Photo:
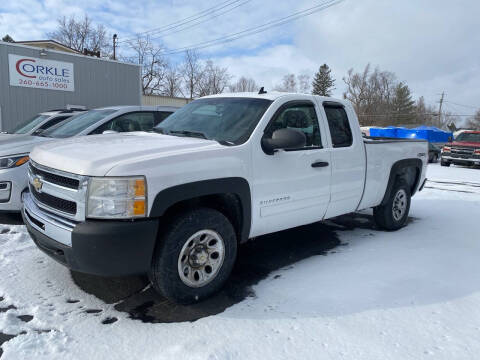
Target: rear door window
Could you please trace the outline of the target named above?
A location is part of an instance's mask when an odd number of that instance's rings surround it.
[[[341,105],[337,106],[325,105],[324,107],[330,131],[332,142],[334,148],[350,147],[353,143],[353,137],[348,118],[347,114],[345,110]]]

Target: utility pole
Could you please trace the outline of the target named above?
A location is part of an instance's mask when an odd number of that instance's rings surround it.
[[[117,38],[117,34],[113,34],[113,60],[116,60],[116,54]]]
[[[439,122],[438,120],[438,125],[441,126],[442,122],[441,124],[442,108],[443,104],[445,95],[445,92],[442,92],[441,97],[439,104],[439,109],[438,116]]]

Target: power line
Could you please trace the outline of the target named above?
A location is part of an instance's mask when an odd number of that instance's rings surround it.
[[[245,0],[245,1],[233,7],[228,9],[223,12],[216,14],[208,18],[193,24],[189,26],[183,27],[174,31],[168,31],[167,33],[163,33],[161,37],[164,38],[164,37],[173,35],[174,34],[193,28],[204,23],[208,22],[225,14],[234,10],[239,7],[244,5],[253,0]],[[160,37],[155,37],[152,39],[159,39]]]
[[[254,35],[265,31],[271,28],[285,24],[313,14],[319,12],[344,1],[345,0],[330,0],[320,4],[279,19],[268,22],[262,25],[246,29],[242,31],[223,36],[219,38],[214,39],[183,47],[169,50],[163,53],[163,55],[171,55],[180,53],[189,50],[197,50],[221,44],[229,42],[248,36]]]
[[[135,37],[128,38],[120,42],[127,42],[133,40],[137,38],[160,33],[175,29],[195,21],[199,19],[204,18],[219,11],[232,5],[242,1],[243,0],[229,0],[223,2],[219,4],[204,10],[191,16],[171,23],[167,25],[149,30],[143,32],[137,33]],[[238,7],[238,5],[233,8],[228,11],[230,11]],[[242,5],[247,2],[246,0]]]
[[[480,108],[480,106],[465,105],[457,103],[450,101],[445,100],[445,102],[459,106],[465,107],[469,108],[478,109]]]

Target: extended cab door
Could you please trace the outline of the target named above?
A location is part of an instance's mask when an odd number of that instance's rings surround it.
[[[299,130],[305,134],[307,142],[305,147],[291,150],[280,150],[271,155],[267,155],[261,148],[260,143],[253,153],[253,177],[254,181],[252,210],[254,215],[252,219],[252,236],[256,236],[314,222],[323,219],[330,199],[330,183],[331,177],[330,152],[323,147],[326,141],[324,122],[318,122],[318,115],[319,111],[318,104],[308,100],[286,102],[275,113],[264,131],[263,137],[270,138],[275,130],[283,128],[291,128]]]
[[[325,218],[329,218],[356,211],[361,200],[364,188],[365,180],[366,158],[364,145],[359,126],[353,111],[350,107],[346,107],[342,104],[333,102],[323,102],[322,106],[328,126],[329,142],[329,151],[331,154],[331,168],[332,174],[331,197],[327,212]]]

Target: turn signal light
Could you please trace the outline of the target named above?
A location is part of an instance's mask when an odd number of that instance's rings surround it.
[[[145,200],[135,200],[133,206],[133,214],[136,216],[146,215],[145,210]]]
[[[18,166],[20,166],[28,162],[29,160],[29,156],[25,156],[21,158],[16,161],[15,164],[16,168]]]
[[[143,179],[136,179],[135,182],[134,186],[135,194],[136,197],[145,197],[145,180]]]
[[[444,146],[442,150],[444,152],[450,152],[451,151],[451,147],[445,146]]]

